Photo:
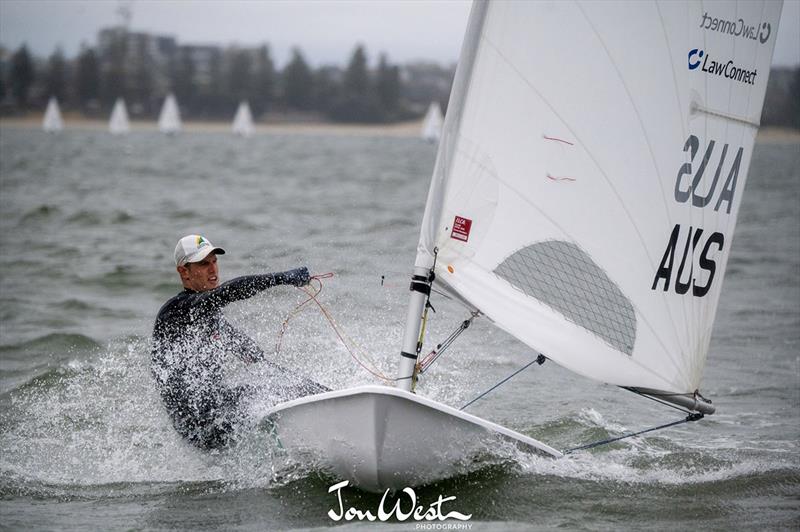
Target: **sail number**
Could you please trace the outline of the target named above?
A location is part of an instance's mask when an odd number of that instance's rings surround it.
[[[725,237],[721,232],[707,233],[703,228],[690,226],[686,228],[676,223],[670,234],[667,245],[650,289],[656,290],[662,285],[665,292],[671,289],[680,295],[690,293],[696,297],[704,297],[710,290],[716,274],[717,262],[724,249]],[[690,134],[684,145],[683,151],[690,154],[690,160],[679,168],[675,182],[674,197],[678,203],[688,203],[697,208],[711,208],[718,213],[722,208],[726,214],[730,214],[734,198],[744,148],[738,147],[731,163],[725,164],[729,149],[728,143],[723,145],[715,170],[709,170],[709,162],[717,149],[717,142],[711,139],[705,147],[703,158],[693,167],[697,155],[700,151],[700,138]],[[699,271],[695,272],[695,256],[699,251]],[[720,176],[725,176],[720,189]],[[676,260],[680,254],[680,263]]]

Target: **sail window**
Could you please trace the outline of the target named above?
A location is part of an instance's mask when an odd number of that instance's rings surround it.
[[[537,243],[518,250],[508,257],[495,269],[494,273],[528,296],[536,299],[562,314],[566,319],[590,331],[621,352],[632,355],[636,334],[636,318],[634,308],[628,299],[617,286],[589,256],[574,243],[554,240]]]

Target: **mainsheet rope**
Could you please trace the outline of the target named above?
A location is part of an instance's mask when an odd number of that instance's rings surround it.
[[[319,301],[318,297],[323,288],[323,279],[329,279],[335,277],[333,272],[310,276],[309,286],[296,287],[308,296],[305,300],[301,301],[285,318],[279,330],[275,348],[276,356],[281,351],[282,342],[290,321],[307,307],[308,303],[314,302],[328,322],[341,343],[358,365],[375,377],[387,383],[395,382],[411,377],[395,378],[387,377],[378,367],[368,354],[366,350],[346,334],[343,329],[336,321],[330,311]],[[432,350],[418,363],[418,374],[424,373],[470,324],[480,313],[473,313],[471,317],[463,321],[451,335]],[[360,359],[366,359],[370,367]]]
[[[305,308],[307,304],[313,301],[317,306],[330,325],[342,344],[356,363],[369,373],[377,378],[389,383],[398,380],[387,377],[370,358],[366,351],[350,338],[336,322],[332,315],[322,303],[317,299],[323,288],[322,279],[328,279],[334,277],[333,272],[310,276],[308,287],[296,287],[309,297],[299,303],[287,316],[281,326],[276,344],[276,355],[280,352],[283,337],[290,321]],[[356,351],[360,351],[361,358],[365,358],[372,367],[370,367],[360,359]]]
[[[704,418],[704,414],[700,413],[690,413],[686,418],[636,432],[627,434],[617,437],[607,439],[595,442],[563,451],[564,456],[579,450],[585,450],[608,444],[625,439],[633,437],[650,432],[694,421],[697,421]]]

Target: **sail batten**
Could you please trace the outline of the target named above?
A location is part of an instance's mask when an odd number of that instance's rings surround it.
[[[437,249],[436,280],[491,318],[496,325],[570,370],[611,384],[684,396],[699,389],[765,91],[781,6],[780,2],[736,1],[705,6],[687,1],[625,3],[492,1],[475,3],[459,65],[430,188],[418,248],[416,267],[431,267]],[[708,19],[746,21],[750,35],[739,36],[715,30]],[[571,43],[554,49],[557,42]]]

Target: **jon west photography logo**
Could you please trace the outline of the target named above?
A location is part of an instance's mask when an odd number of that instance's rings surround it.
[[[328,489],[328,493],[335,493],[336,499],[335,508],[328,510],[328,517],[335,522],[350,521],[376,521],[385,522],[394,519],[401,522],[412,521],[417,523],[416,529],[425,530],[438,530],[442,529],[453,530],[466,530],[471,529],[471,523],[441,523],[448,520],[462,521],[469,521],[473,515],[459,512],[445,510],[445,504],[455,500],[456,496],[446,496],[440,495],[436,501],[428,505],[423,504],[418,498],[413,488],[405,487],[393,503],[387,501],[389,489],[385,491],[376,509],[368,509],[356,508],[345,504],[342,495],[342,489],[349,485],[349,481],[345,480],[333,485]]]

